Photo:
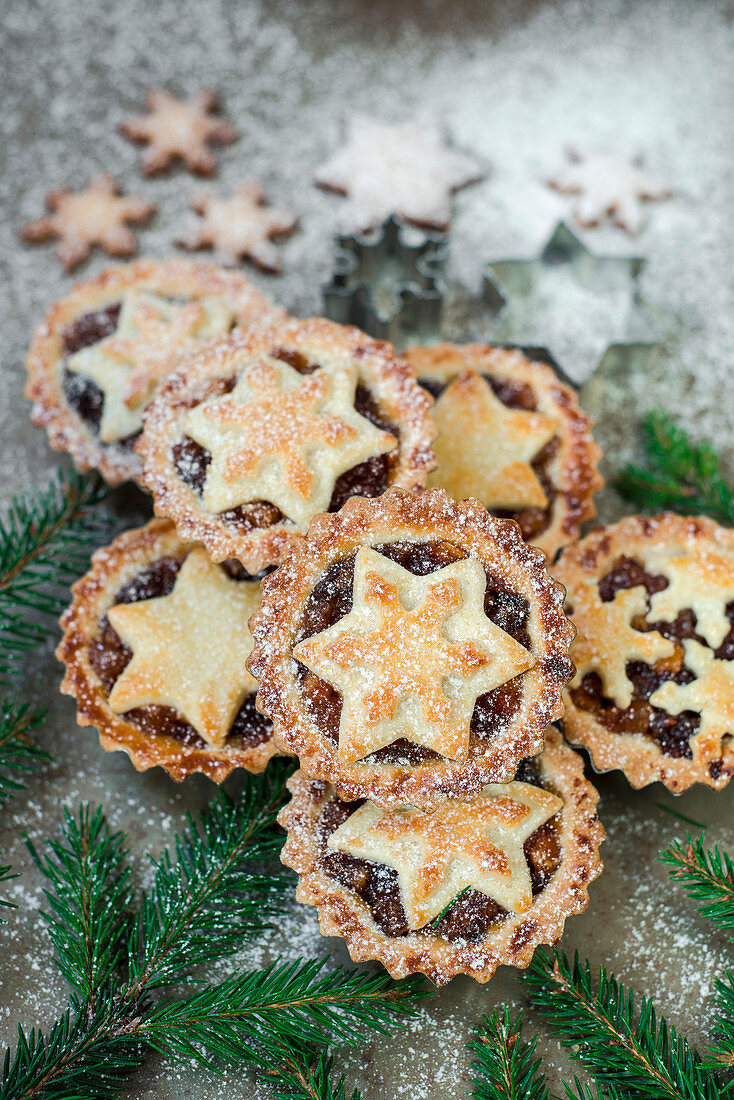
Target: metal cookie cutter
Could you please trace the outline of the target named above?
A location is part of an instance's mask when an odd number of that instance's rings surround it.
[[[603,337],[595,352],[589,349],[589,359],[595,354],[596,361],[582,378],[574,376],[576,371],[560,369],[559,360],[568,358],[556,347],[532,348],[536,356],[550,362],[561,376],[577,388],[598,372],[642,370],[649,369],[663,342],[651,327],[641,307],[638,280],[645,262],[641,257],[598,256],[591,252],[565,223],[560,222],[537,258],[526,260],[506,260],[489,263],[484,275],[483,298],[494,314],[493,331],[502,337],[522,343],[528,332],[513,314],[513,304],[542,295],[544,281],[552,278],[552,269],[563,269],[581,291],[602,301],[616,295],[623,304],[621,315],[611,327],[612,334]]]
[[[376,338],[402,345],[409,339],[425,339],[438,336],[447,288],[444,277],[448,251],[448,236],[443,234],[430,234],[406,225],[391,217],[376,229],[362,234],[337,236],[335,262],[332,280],[322,288],[326,316],[341,323],[354,324]]]

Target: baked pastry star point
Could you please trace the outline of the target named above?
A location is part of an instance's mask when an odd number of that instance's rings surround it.
[[[726,607],[734,598],[734,555],[721,552],[718,548],[700,547],[693,553],[683,553],[668,559],[661,566],[661,570],[670,582],[668,586],[653,595],[650,607],[650,621],[674,620],[681,610],[691,608],[696,614],[697,630],[713,648],[717,648],[729,631],[731,624],[726,614]]]
[[[411,808],[386,811],[367,801],[329,836],[328,847],[360,859],[372,860],[394,868],[398,873],[401,896],[410,929],[415,930],[432,921],[460,891],[468,887],[482,892],[511,913],[524,913],[531,907],[533,898],[530,873],[523,847],[530,836],[564,806],[562,800],[547,790],[520,782],[486,785],[475,802],[448,801],[430,813]]]
[[[701,714],[699,732],[690,739],[694,749],[699,738],[713,737],[719,744],[725,735],[734,735],[734,662],[716,658],[711,650],[694,639],[684,639],[683,644],[685,656],[684,665],[695,674],[695,679],[685,685],[666,680],[650,697],[651,705],[663,708],[672,714],[679,714],[684,711],[690,710]]]
[[[257,683],[244,667],[253,646],[248,621],[260,604],[260,587],[230,580],[219,566],[213,565],[204,549],[197,546],[186,556],[170,595],[110,607],[108,614],[111,625],[134,655],[116,682],[109,696],[109,706],[117,715],[145,705],[171,706],[180,712],[206,742],[221,748],[245,696],[256,691]],[[202,652],[207,654],[208,660],[201,661]]]
[[[343,619],[294,647],[294,657],[342,692],[343,704],[339,734],[339,760],[350,764],[402,738],[459,761],[468,757],[471,720],[477,698],[530,668],[534,660],[526,649],[484,615],[485,571],[472,557],[457,561],[426,576],[417,576],[373,549],[363,546],[358,550],[355,562],[352,610]]]

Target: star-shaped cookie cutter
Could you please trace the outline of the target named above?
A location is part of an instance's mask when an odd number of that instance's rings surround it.
[[[610,256],[593,254],[567,224],[560,221],[538,257],[527,259],[510,259],[490,262],[484,271],[482,298],[493,312],[493,328],[499,327],[509,316],[512,301],[530,298],[551,268],[565,268],[580,288],[602,295],[629,292],[621,332],[606,344],[597,362],[583,379],[571,377],[560,365],[559,360],[563,358],[552,346],[534,347],[523,345],[523,350],[548,362],[562,379],[578,389],[594,375],[607,370],[619,371],[646,370],[651,366],[662,345],[662,337],[654,331],[642,309],[639,291],[639,278],[646,261],[638,256]]]
[[[407,339],[426,338],[438,335],[447,288],[444,278],[448,252],[448,235],[415,230],[392,216],[374,230],[358,234],[337,236],[334,269],[330,282],[322,287],[326,317],[340,323],[353,324],[376,338],[402,345]]]

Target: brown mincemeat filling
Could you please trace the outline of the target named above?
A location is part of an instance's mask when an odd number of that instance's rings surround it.
[[[369,906],[375,922],[385,935],[397,938],[409,935],[409,929],[401,898],[397,872],[392,868],[327,848],[327,839],[364,801],[345,802],[335,797],[325,804],[318,826],[318,865],[332,878],[356,894]],[[492,899],[476,890],[469,890],[457,899],[441,919],[426,926],[422,934],[433,934],[451,942],[476,943],[506,919],[509,913]],[[561,852],[558,825],[555,817],[535,831],[525,844],[524,849],[531,875],[533,895],[537,896],[549,882],[561,863]],[[515,779],[543,787],[535,758],[521,762]]]
[[[89,644],[90,663],[100,680],[107,695],[132,658],[132,652],[122,641],[106,616],[101,620],[98,634]],[[148,735],[162,735],[172,737],[188,747],[206,748],[207,744],[174,707],[149,705],[130,710],[123,715],[125,719],[132,722]],[[184,559],[182,555],[162,558],[145,568],[116,594],[113,604],[127,604],[170,594]],[[256,709],[254,692],[245,698],[234,720],[227,739],[246,749],[264,742],[270,737],[272,726],[269,720]],[[221,567],[234,580],[249,580],[253,579],[235,559],[222,563]]]
[[[526,541],[531,541],[541,535],[550,525],[554,501],[558,492],[550,476],[550,466],[559,449],[560,441],[556,435],[541,449],[530,464],[542,486],[548,501],[546,508],[528,508],[515,512],[505,509],[489,509],[495,517],[513,519],[518,523]],[[501,403],[508,407],[537,412],[537,400],[532,387],[526,383],[499,378],[485,373],[483,377]],[[417,381],[437,399],[448,384],[422,378]]]
[[[324,631],[351,611],[355,554],[331,565],[316,585],[305,605],[297,642]],[[522,695],[521,676],[478,698],[472,718],[472,743],[490,739],[511,722],[520,704]],[[448,541],[429,541],[424,543],[397,542],[375,547],[378,551],[416,575],[425,576],[467,556],[463,549]],[[529,606],[524,597],[505,588],[499,579],[488,573],[485,594],[485,612],[490,619],[529,650],[530,644],[527,628]],[[296,671],[309,709],[323,735],[336,747],[342,707],[342,697],[335,688],[299,663]],[[370,764],[417,765],[444,759],[434,751],[401,738],[366,758]]]
[[[653,666],[641,661],[632,661],[627,664],[627,674],[633,686],[633,697],[629,707],[621,708],[603,694],[602,680],[597,673],[587,672],[579,686],[571,689],[571,696],[575,705],[581,709],[592,712],[599,722],[612,732],[622,735],[637,734],[647,736],[658,744],[664,754],[673,758],[692,759],[691,740],[700,728],[700,715],[693,711],[684,711],[676,716],[651,705],[648,699],[666,680],[681,684],[690,683],[695,677],[683,664],[683,651],[679,648],[672,657]],[[622,555],[599,582],[599,593],[604,602],[612,601],[617,591],[643,585],[650,596],[666,588],[669,582],[665,576],[650,574],[638,561]],[[644,619],[634,621],[632,625],[639,630],[654,630],[677,643],[691,637],[706,647],[707,641],[696,633],[696,614],[689,608],[680,611],[673,622],[648,622]],[[732,627],[715,654],[718,659],[734,660],[734,600],[725,609]],[[712,777],[717,778],[723,764],[715,760],[710,766]]]
[[[374,456],[340,475],[336,481],[328,510],[337,512],[351,496],[378,497],[388,486],[391,472],[397,460],[396,451],[387,454]],[[173,446],[174,465],[180,478],[197,493],[202,492],[211,458],[210,453],[190,437],[185,436]],[[266,501],[253,501],[219,514],[223,521],[243,532],[270,527],[284,519],[283,514],[275,505]],[[354,406],[356,411],[382,430],[390,433],[399,439],[400,430],[387,421],[366,387],[359,385],[356,390]],[[273,357],[282,360],[302,374],[312,374],[319,366],[292,348],[278,348],[271,353]],[[233,378],[220,380],[207,396],[231,392],[237,380]]]

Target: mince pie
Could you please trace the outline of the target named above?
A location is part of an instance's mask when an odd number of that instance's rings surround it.
[[[551,560],[558,549],[576,539],[582,522],[596,515],[592,497],[604,483],[596,467],[602,452],[591,436],[591,420],[580,408],[574,391],[560,382],[550,366],[530,360],[518,350],[476,345],[458,346],[443,344],[410,348],[405,354],[419,381],[436,399],[432,415],[439,433],[434,443],[438,465],[429,477],[429,484],[443,487],[457,499],[475,497],[483,501],[494,516],[516,519],[526,540],[543,548]]]
[[[177,259],[160,262],[145,260],[104,270],[97,278],[77,284],[70,294],[53,306],[43,324],[36,329],[26,361],[28,375],[25,396],[33,402],[32,421],[46,428],[53,449],[69,451],[79,469],[98,468],[111,485],[141,477],[142,463],[133,446],[142,428],[142,414],[160,380],[172,371],[182,351],[230,330],[236,325],[248,326],[284,316],[239,273],[224,270],[212,264]]]
[[[275,753],[271,724],[255,707],[256,682],[244,667],[253,643],[247,621],[260,604],[260,578],[247,573],[237,560],[213,565],[202,546],[182,544],[171,521],[153,520],[143,527],[128,531],[94,555],[91,571],[73,586],[73,602],[62,618],[64,636],[56,654],[67,666],[61,690],[77,699],[79,724],[97,726],[104,750],[126,750],[138,771],[160,764],[177,781],[200,771],[219,783],[237,766],[259,773]]]
[[[655,517],[628,517],[616,525],[599,528],[563,553],[553,572],[567,589],[566,610],[579,631],[570,651],[577,672],[566,692],[565,732],[572,743],[586,747],[597,770],[621,769],[636,789],[658,780],[677,793],[697,782],[716,788],[725,787],[734,772],[734,532],[706,519],[666,514]]]
[[[561,937],[566,918],[588,906],[588,886],[602,871],[598,849],[605,835],[596,811],[598,793],[584,777],[582,759],[550,728],[544,753],[521,763],[511,782],[484,785],[475,801],[444,801],[428,812],[411,807],[381,809],[370,801],[343,801],[332,785],[297,772],[287,784],[294,796],[278,817],[288,834],[281,859],[299,874],[297,900],[317,907],[321,933],[343,937],[353,961],[379,960],[395,979],[420,971],[440,986],[461,972],[485,983],[501,964],[526,968],[538,943],[553,944]]]
[[[318,319],[282,323],[269,330],[223,339],[187,357],[161,388],[145,415],[145,430],[136,448],[145,460],[144,480],[154,496],[156,512],[174,519],[182,538],[202,541],[215,561],[235,556],[252,572],[277,559],[287,541],[303,533],[316,513],[337,510],[351,495],[377,497],[391,484],[414,490],[425,485],[426,472],[433,461],[429,398],[416,384],[403,359],[397,357],[389,345],[376,342],[358,330]]]
[[[249,666],[261,685],[257,704],[273,721],[278,746],[298,756],[305,775],[332,782],[344,799],[368,798],[385,807],[409,803],[424,808],[446,798],[472,798],[488,782],[511,778],[520,759],[541,751],[545,727],[561,713],[561,690],[574,671],[567,654],[573,631],[562,610],[563,592],[547,574],[543,552],[524,543],[516,523],[492,518],[479,501],[454,502],[442,489],[415,494],[392,489],[376,500],[352,499],[335,515],[321,515],[312,522],[307,538],[291,545],[279,570],[263,582],[263,605],[251,624],[256,645]]]

